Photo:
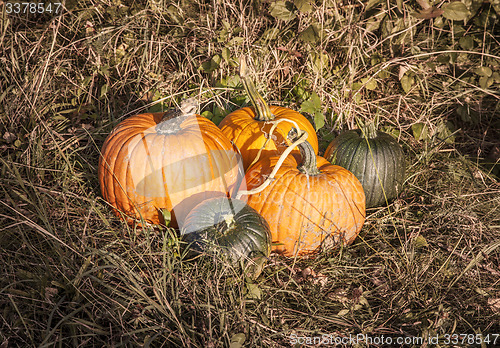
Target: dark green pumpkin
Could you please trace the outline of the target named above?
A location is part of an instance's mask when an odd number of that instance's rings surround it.
[[[405,162],[404,153],[398,142],[390,135],[380,131],[376,131],[374,127],[366,127],[364,131],[358,130],[345,131],[332,141],[325,152],[324,157],[333,164],[339,165],[351,171],[358,179],[361,183],[365,192],[367,208],[378,207],[386,204],[396,198],[402,187],[405,177]]]
[[[269,226],[265,219],[252,208],[241,200],[219,197],[206,200],[197,205],[187,216],[181,232],[182,238],[189,246],[192,253],[203,253],[220,256],[235,264],[242,264],[250,276],[257,277],[271,251],[271,236]]]

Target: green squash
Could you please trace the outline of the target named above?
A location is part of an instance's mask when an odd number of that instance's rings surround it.
[[[256,278],[260,273],[271,251],[271,236],[269,226],[265,219],[252,208],[241,200],[219,197],[206,200],[197,205],[187,216],[181,231],[182,238],[189,246],[191,254],[202,253],[221,256],[235,265],[242,264],[247,274]]]
[[[373,127],[367,127],[363,130],[353,130],[344,132],[332,141],[326,150],[324,157],[332,163],[343,167],[352,172],[358,179],[361,183],[365,192],[366,202],[366,207],[370,208],[382,206],[396,198],[401,191],[405,176],[405,161],[403,149],[391,135],[377,130]]]

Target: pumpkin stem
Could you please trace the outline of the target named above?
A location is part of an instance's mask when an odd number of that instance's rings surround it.
[[[234,216],[231,212],[230,214],[224,214],[223,217],[227,227],[229,229],[233,226],[234,222]]]
[[[247,94],[248,95],[255,110],[256,114],[255,120],[260,121],[272,121],[275,117],[272,113],[269,107],[261,95],[257,91],[255,86],[253,82],[249,76],[247,76],[247,66],[246,61],[243,55],[240,58],[240,77],[242,81]]]
[[[375,122],[371,122],[366,124],[364,125],[366,126],[362,127],[362,134],[368,139],[373,139],[377,137],[377,131],[376,127]]]
[[[160,134],[172,134],[178,132],[182,123],[186,118],[194,116],[198,107],[198,103],[195,98],[189,98],[182,101],[180,107],[167,111],[164,115],[161,121],[156,126],[156,131]]]
[[[313,148],[307,140],[298,145],[302,159],[302,163],[297,167],[300,171],[308,175],[312,176],[317,175],[321,173],[317,167],[316,155]],[[288,138],[292,141],[296,141],[299,137],[299,135],[296,128],[292,128],[288,134]]]

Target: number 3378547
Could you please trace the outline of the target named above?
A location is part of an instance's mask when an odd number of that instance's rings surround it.
[[[4,4],[6,7],[5,9],[7,14],[13,14],[11,13],[20,14],[43,14],[47,13],[52,14],[58,14],[62,7],[62,3],[42,3],[20,2],[8,2]]]

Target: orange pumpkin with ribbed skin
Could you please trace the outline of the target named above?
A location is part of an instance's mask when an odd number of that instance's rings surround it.
[[[245,171],[255,159],[259,151],[266,141],[270,130],[273,125],[267,121],[283,119],[287,119],[295,121],[300,128],[309,134],[308,138],[316,154],[318,153],[318,141],[315,130],[310,122],[301,114],[293,110],[284,107],[274,106],[269,106],[271,117],[259,116],[254,107],[245,107],[231,113],[224,118],[219,125],[224,135],[234,143],[239,149],[242,156]],[[278,155],[284,152],[287,147],[286,137],[288,133],[294,125],[288,121],[284,121],[279,123],[272,136],[272,141],[269,141],[266,146],[262,151],[261,158],[272,155]],[[292,153],[299,155],[298,151]]]
[[[227,196],[237,181],[239,156],[230,142],[211,121],[194,113],[170,116],[163,113],[146,113],[128,118],[115,127],[104,143],[99,163],[99,179],[103,197],[117,210],[125,214],[129,223],[142,217],[145,221],[155,224],[163,222],[161,209],[170,211],[172,216],[171,226],[181,227],[186,216],[192,208],[205,199],[220,196]]]
[[[288,156],[282,164],[270,184],[261,192],[248,196],[247,203],[265,218],[269,224],[272,235],[273,244],[280,243],[273,246],[273,250],[286,256],[303,255],[312,254],[323,248],[329,248],[341,243],[347,245],[352,243],[359,233],[365,221],[365,196],[361,184],[353,174],[344,168],[332,164],[322,157],[315,155],[310,145],[306,142],[299,145],[303,163],[298,163],[295,156]],[[279,159],[278,155],[261,159],[249,169],[246,175],[247,189],[251,190],[261,185],[271,173]]]
[[[281,119],[287,119],[296,122],[297,126],[291,122],[281,121],[277,126],[266,146],[262,151],[260,158],[276,154],[278,155],[284,152],[288,145],[286,141],[288,132],[294,127],[298,127],[309,134],[308,139],[316,154],[318,153],[318,141],[315,130],[311,123],[301,114],[293,110],[287,108],[276,106],[269,106],[257,91],[253,82],[247,75],[247,68],[245,60],[243,56],[240,61],[240,76],[248,96],[250,99],[253,107],[245,107],[231,113],[224,118],[219,125],[224,135],[236,145],[240,151],[243,161],[243,167],[245,171],[255,160],[259,151],[266,142],[269,136],[272,125],[271,121],[277,121]],[[299,151],[294,151],[293,154],[299,156]]]

